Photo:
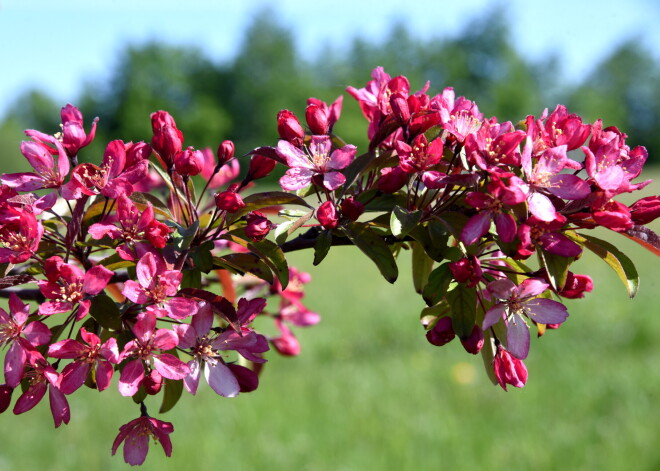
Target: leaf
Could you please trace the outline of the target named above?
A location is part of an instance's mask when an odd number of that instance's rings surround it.
[[[427,330],[435,324],[436,320],[442,317],[446,316],[450,314],[450,307],[444,299],[442,301],[432,306],[423,308],[420,315],[420,320],[422,324]]]
[[[462,339],[468,338],[472,332],[476,319],[476,314],[477,298],[476,289],[472,288],[468,288],[465,284],[460,283],[454,288],[446,293],[446,298],[451,307],[452,326],[456,334]]]
[[[464,214],[459,212],[451,211],[442,212],[440,216],[435,216],[436,220],[440,222],[445,229],[453,235],[456,240],[460,240],[460,235],[463,228],[468,221],[468,217]]]
[[[412,230],[418,225],[421,220],[422,215],[422,211],[415,211],[411,212],[399,206],[395,206],[392,211],[390,221],[390,228],[393,235],[400,239],[404,238]]]
[[[646,226],[637,225],[621,234],[627,237],[658,256],[660,256],[660,236]]]
[[[187,269],[182,272],[182,279],[180,284],[180,288],[201,288],[202,284],[202,280],[201,271],[196,268],[191,269]]]
[[[256,242],[249,239],[241,230],[221,235],[223,239],[229,240],[243,246],[258,256],[273,272],[276,275],[282,286],[285,290],[289,280],[289,271],[287,262],[284,253],[279,246],[267,239]]]
[[[423,289],[422,296],[427,305],[431,306],[437,303],[444,298],[447,293],[450,284],[453,278],[451,271],[448,264],[444,263],[434,269],[430,274],[427,282]]]
[[[183,380],[172,380],[164,377],[163,387],[164,387],[163,399],[159,411],[160,414],[167,412],[173,408],[182,396],[183,388]],[[175,350],[170,352],[177,356]]]
[[[433,268],[434,260],[429,257],[422,246],[417,242],[411,242],[412,250],[412,269],[413,285],[416,292],[421,294],[431,272]]]
[[[328,253],[332,245],[332,230],[327,230],[319,233],[315,243],[314,250],[314,256],[313,265],[315,266],[319,265]]]
[[[282,245],[290,235],[306,223],[314,214],[314,210],[310,210],[312,211],[307,212],[300,217],[294,221],[288,221],[279,225],[274,232],[275,238],[277,245]]]
[[[279,191],[272,191],[252,194],[243,198],[245,205],[245,207],[233,214],[229,222],[234,222],[244,215],[252,211],[258,210],[263,208],[288,204],[292,204],[313,208],[302,198],[295,194]]]
[[[163,216],[170,220],[174,219],[167,204],[162,201],[158,198],[150,193],[134,192],[129,198],[133,201],[140,210],[144,210],[149,202],[152,205],[154,212]]]
[[[368,152],[360,155],[355,158],[342,172],[345,177],[345,182],[339,199],[341,199],[351,185],[368,165],[375,157],[372,153]]]
[[[115,271],[121,268],[125,268],[135,266],[136,262],[122,259],[116,252],[114,254],[99,261],[98,264],[104,266],[110,270]]]
[[[174,244],[175,248],[179,251],[183,251],[189,248],[197,233],[199,228],[199,220],[195,220],[189,227],[185,227],[178,224],[172,221],[166,221],[166,224],[177,229],[177,232],[172,237]]]
[[[628,291],[630,299],[636,295],[639,285],[639,276],[633,263],[629,258],[610,243],[592,236],[581,234],[576,234],[566,233],[569,237],[595,254],[608,264],[613,269]]]
[[[484,336],[484,344],[481,350],[481,354],[485,369],[487,375],[491,381],[494,385],[498,385],[498,382],[494,372],[493,362],[497,351],[494,340],[489,329],[483,332]]]
[[[430,235],[430,230],[429,232],[425,226],[416,226],[410,231],[409,235],[423,247],[430,258],[438,262],[441,262],[445,260],[445,253],[447,249],[446,242],[448,239],[448,235],[446,232],[445,243],[435,243]]]
[[[546,252],[539,248],[537,248],[537,254],[540,260],[540,264],[546,268],[549,280],[555,291],[561,291],[565,284],[568,274],[568,269],[575,259],[574,257],[566,257]]]
[[[260,260],[257,255],[248,253],[233,253],[220,257],[214,257],[214,264],[222,268],[228,269],[232,271],[237,271],[241,274],[248,272],[269,283],[272,284],[274,280],[273,273],[267,264]]]
[[[116,331],[121,330],[122,327],[121,314],[117,305],[110,297],[102,293],[95,296],[92,300],[89,313],[102,327]]]
[[[380,272],[388,282],[394,283],[398,277],[398,269],[395,260],[389,247],[386,242],[364,223],[354,222],[340,228],[351,241],[355,245],[376,264]]]
[[[214,248],[214,243],[211,241],[207,241],[202,244],[191,251],[190,256],[192,259],[196,268],[205,273],[209,273],[213,268],[213,256],[211,252]]]

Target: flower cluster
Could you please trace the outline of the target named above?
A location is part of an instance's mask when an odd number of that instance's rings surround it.
[[[291,110],[277,114],[278,143],[248,151],[249,162],[243,180],[234,144],[226,139],[215,151],[184,146],[184,134],[167,111],[153,112],[151,142],[110,141],[99,164],[78,161],[79,154],[95,137],[96,121],[86,133],[82,113],[70,104],[62,109],[62,133],[53,136],[29,129],[20,150],[35,171],[2,175],[0,190],[0,294],[8,299],[8,312],[0,308],[0,346],[5,346],[4,384],[0,385],[0,412],[9,409],[15,389],[22,387],[12,410],[17,415],[31,410],[47,393],[56,428],[72,416],[67,397],[85,386],[100,391],[116,390],[140,406],[140,416],[121,427],[111,453],[123,445],[124,460],[133,466],[144,462],[151,436],[171,455],[173,425],[148,415],[147,398],[162,395],[161,414],[175,406],[183,390],[196,395],[201,376],[215,393],[227,398],[256,390],[270,348],[286,357],[300,354],[301,344],[293,330],[317,324],[321,317],[302,302],[310,276],[287,264],[286,252],[313,248],[314,265],[321,263],[335,245],[354,245],[373,262],[387,281],[394,282],[399,274],[396,258],[403,248],[413,251],[413,284],[427,306],[421,312],[426,338],[433,345],[442,346],[458,336],[467,353],[483,355],[490,379],[503,388],[524,386],[529,375],[525,363],[534,329],[538,336],[565,323],[569,315],[560,298],[581,298],[594,287],[592,278],[569,270],[585,249],[595,252],[615,269],[633,297],[639,280],[631,261],[612,245],[588,233],[598,226],[622,233],[660,255],[660,240],[646,225],[660,215],[660,196],[647,196],[628,206],[617,200],[618,195],[643,189],[649,181],[637,181],[648,154],[643,147],[629,148],[625,134],[598,121],[589,125],[562,106],[522,120],[518,125],[484,117],[474,102],[447,89],[431,97],[428,84],[412,94],[406,77],[391,77],[378,67],[364,88],[348,88],[368,121],[369,146],[361,153],[333,133],[341,114],[342,96],[330,105],[310,97],[302,124]],[[269,175],[279,163],[283,168],[282,191],[253,192],[254,182]],[[256,328],[264,323],[274,325],[275,335],[265,335]]]

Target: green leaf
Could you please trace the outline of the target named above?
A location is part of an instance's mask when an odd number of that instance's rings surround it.
[[[181,289],[188,288],[202,288],[202,280],[201,271],[195,267],[191,269],[187,269],[182,272],[182,280],[180,286]]]
[[[423,289],[422,295],[425,302],[430,306],[434,305],[444,298],[448,290],[453,277],[448,264],[444,263],[434,269],[430,274],[427,282]]]
[[[403,238],[421,222],[422,211],[415,211],[411,212],[399,206],[395,206],[392,211],[390,221],[390,227],[393,235],[398,238]]]
[[[342,172],[346,179],[339,199],[341,199],[350,186],[367,167],[369,164],[375,157],[372,153],[368,152],[356,157]]]
[[[632,298],[636,295],[639,285],[639,276],[634,264],[629,258],[610,243],[592,236],[581,234],[576,234],[566,233],[569,237],[595,254],[608,264],[612,268],[624,285],[628,291],[630,298]]]
[[[446,293],[446,298],[451,307],[452,326],[455,332],[461,339],[465,339],[469,337],[473,329],[476,319],[477,296],[476,289],[472,288],[468,288],[465,284],[460,283],[454,288]]]
[[[438,241],[434,242],[433,238],[430,236],[430,232],[425,226],[416,226],[410,231],[409,235],[423,247],[430,258],[438,262],[443,262],[446,258],[444,253],[448,250],[446,245],[449,235],[445,232],[444,243]]]
[[[211,252],[214,248],[214,243],[211,241],[207,241],[199,246],[194,248],[190,254],[196,268],[205,273],[209,273],[213,268],[213,256]]]
[[[440,318],[446,316],[450,314],[450,307],[444,299],[442,301],[432,306],[424,308],[421,312],[420,317],[421,322],[428,331],[436,322]]]
[[[189,227],[184,227],[172,221],[166,221],[166,224],[177,229],[177,232],[172,237],[174,244],[175,248],[179,251],[183,251],[189,248],[197,233],[199,228],[199,220],[195,220]]]
[[[433,268],[434,260],[429,257],[422,246],[417,242],[411,242],[412,250],[412,269],[413,285],[416,292],[421,294],[431,272]]]
[[[341,228],[344,233],[351,241],[355,245],[376,264],[380,272],[388,282],[394,283],[398,276],[398,269],[394,258],[387,243],[368,226],[365,223],[353,222]]]
[[[155,196],[149,193],[135,192],[131,194],[130,199],[139,207],[139,205],[146,207],[147,203],[151,203],[152,206],[155,213],[163,216],[170,220],[174,219],[167,204]]]
[[[122,329],[121,314],[116,303],[110,297],[102,293],[93,297],[89,313],[102,327],[116,331]]]
[[[179,380],[173,380],[164,378],[163,387],[164,391],[163,395],[163,399],[159,411],[160,414],[167,412],[173,408],[182,396],[183,388],[183,381]],[[176,353],[176,351],[170,351],[170,353]]]
[[[332,230],[327,230],[319,233],[315,243],[314,250],[314,256],[313,265],[315,266],[319,265],[328,253],[332,244]]]
[[[459,212],[451,211],[442,212],[440,216],[435,216],[437,221],[441,223],[445,230],[449,232],[453,235],[456,240],[460,240],[460,235],[463,228],[468,221],[468,217],[464,214]]]
[[[484,338],[484,344],[481,350],[481,354],[484,365],[484,367],[488,377],[495,386],[499,384],[496,377],[494,373],[493,361],[497,350],[495,344],[494,340],[491,334],[490,329],[483,332]]]
[[[241,231],[236,231],[222,235],[222,238],[239,244],[246,248],[258,256],[273,272],[277,277],[281,284],[284,290],[288,284],[289,278],[289,271],[287,262],[283,252],[278,245],[267,239],[261,241],[255,242],[250,239]]]
[[[245,207],[235,213],[231,217],[230,222],[234,222],[247,213],[264,208],[274,206],[289,204],[293,204],[312,208],[305,200],[296,194],[279,191],[272,191],[252,194],[243,198],[245,205]]]
[[[214,257],[214,264],[223,268],[238,272],[241,274],[248,272],[269,283],[272,284],[274,280],[273,273],[267,264],[260,260],[257,255],[248,253],[233,253],[220,257]]]
[[[105,258],[101,260],[98,264],[105,266],[109,270],[115,271],[119,269],[124,268],[135,266],[135,262],[122,259],[116,252],[114,254]]]
[[[277,245],[282,245],[290,235],[302,226],[313,216],[314,210],[305,213],[300,217],[294,221],[288,221],[284,223],[279,225],[274,232],[275,238]]]
[[[575,259],[574,257],[566,257],[549,253],[544,251],[540,248],[537,248],[537,254],[540,260],[540,264],[546,268],[551,285],[557,291],[563,290],[568,274],[568,269]]]

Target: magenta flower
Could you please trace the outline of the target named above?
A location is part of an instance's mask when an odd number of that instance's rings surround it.
[[[68,424],[70,417],[70,408],[65,396],[59,389],[59,376],[53,367],[35,350],[28,352],[28,361],[29,367],[25,374],[28,386],[24,393],[19,397],[14,407],[13,412],[17,415],[28,411],[35,407],[41,400],[48,389],[50,406],[56,429],[63,423]]]
[[[99,118],[94,118],[89,134],[86,134],[83,127],[83,117],[78,108],[70,104],[68,104],[61,109],[62,129],[62,143],[68,155],[72,157],[77,155],[78,151],[91,143],[95,136],[96,128]]]
[[[486,330],[503,318],[507,328],[507,350],[518,359],[523,359],[527,357],[530,343],[529,329],[523,315],[540,324],[560,324],[566,320],[568,313],[565,306],[557,301],[537,297],[549,288],[549,284],[537,279],[526,279],[518,287],[510,279],[499,279],[488,284],[487,289],[494,297],[501,300],[487,311],[484,318],[482,329]]]
[[[407,173],[421,173],[438,164],[441,160],[443,155],[444,143],[439,137],[429,143],[425,135],[421,134],[416,137],[411,146],[403,141],[395,141],[394,146],[399,157],[399,166]]]
[[[356,147],[352,145],[347,145],[330,153],[332,144],[329,136],[313,136],[310,145],[302,150],[296,147],[286,140],[280,140],[276,149],[277,154],[286,161],[290,168],[286,172],[284,176],[279,180],[283,189],[292,191],[304,188],[314,182],[322,182],[323,186],[329,190],[334,190],[341,186],[345,181],[344,175],[338,171],[349,165],[355,157]]]
[[[494,371],[497,381],[506,392],[507,388],[507,383],[515,387],[521,388],[526,384],[528,376],[528,371],[523,361],[510,354],[504,347],[498,344],[496,356],[493,363]]]
[[[125,260],[135,260],[135,245],[146,240],[157,248],[163,248],[171,231],[169,227],[155,219],[153,208],[149,202],[142,212],[135,205],[126,195],[120,195],[117,199],[117,213],[118,225],[105,223],[104,222],[92,224],[89,228],[88,232],[92,238],[98,240],[106,236],[114,240],[120,240],[124,242],[116,249],[119,256]]]
[[[22,302],[14,292],[9,297],[8,303],[10,310],[9,315],[4,309],[0,308],[0,346],[11,345],[5,356],[4,363],[5,382],[10,387],[15,388],[20,382],[23,376],[24,367],[28,359],[29,353],[37,346],[46,344],[50,339],[51,333],[45,324],[39,321],[33,321],[25,325],[30,314],[30,306]]]
[[[44,188],[60,188],[69,172],[70,168],[69,158],[61,142],[54,137],[34,130],[28,130],[24,132],[34,141],[22,141],[21,146],[21,151],[36,172],[32,173],[25,173],[3,174],[1,179],[2,183],[19,191],[32,191]],[[57,167],[53,158],[54,153],[58,153]],[[54,145],[55,149],[48,146],[44,142]]]
[[[163,329],[156,330],[156,312],[162,310],[154,309],[149,309],[145,312],[141,313],[132,329],[136,338],[126,344],[119,358],[120,362],[130,358],[136,358],[127,363],[122,370],[119,382],[119,392],[125,396],[134,396],[145,378],[145,365],[155,368],[166,379],[181,380],[190,373],[189,367],[173,355],[166,353],[156,353],[160,351],[165,351],[173,349],[178,345],[179,339],[173,330]]]
[[[137,262],[136,271],[138,282],[131,280],[126,281],[122,292],[128,299],[138,304],[156,304],[163,307],[170,318],[180,320],[195,314],[198,309],[197,303],[191,299],[180,297],[175,297],[182,279],[182,272],[177,270],[167,270],[166,264],[162,256],[148,252]]]
[[[18,220],[14,220],[3,225],[0,229],[0,242],[3,246],[0,249],[0,263],[8,263],[16,264],[24,262],[30,258],[37,251],[44,232],[43,225],[38,221],[33,213],[26,209],[20,213]]]
[[[518,229],[518,235],[520,242],[517,250],[519,255],[526,257],[530,256],[534,251],[536,247],[540,248],[546,252],[565,257],[577,257],[582,251],[581,247],[564,235],[561,231],[566,224],[566,219],[561,213],[556,213],[555,218],[549,222],[541,220],[533,216],[529,217]]]
[[[45,268],[48,281],[42,280],[37,282],[41,293],[50,300],[39,305],[39,315],[51,315],[69,311],[79,304],[79,309],[76,317],[79,321],[86,316],[91,305],[91,299],[84,299],[86,295],[93,296],[104,290],[114,273],[101,265],[94,266],[85,272],[80,268],[74,265],[64,263],[61,257],[54,256],[46,260]]]
[[[123,454],[125,462],[133,466],[143,464],[148,452],[149,442],[151,437],[161,444],[166,456],[171,456],[172,450],[172,445],[169,436],[174,430],[172,423],[161,421],[144,415],[120,427],[118,435],[114,441],[112,448],[112,455],[115,455],[118,448],[124,442]]]
[[[102,344],[100,338],[95,334],[88,332],[85,328],[81,328],[80,334],[85,344],[72,339],[66,339],[51,345],[48,351],[48,356],[61,359],[74,359],[74,361],[66,366],[61,372],[60,389],[65,394],[71,394],[83,385],[92,367],[96,364],[95,377],[98,390],[103,391],[109,386],[113,373],[113,364],[119,363],[119,354],[116,339],[112,337]]]

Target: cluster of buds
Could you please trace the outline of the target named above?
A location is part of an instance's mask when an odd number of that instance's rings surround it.
[[[553,112],[525,118],[518,125],[485,118],[473,101],[455,95],[451,87],[434,96],[427,95],[428,85],[412,94],[406,77],[391,77],[378,67],[364,88],[348,88],[368,121],[369,148],[360,154],[332,132],[341,113],[342,96],[330,105],[312,97],[308,100],[304,126],[292,111],[284,110],[277,115],[278,144],[249,151],[249,166],[242,180],[233,142],[226,140],[215,151],[183,146],[184,136],[169,113],[160,110],[151,115],[153,134],[150,143],[110,141],[100,163],[78,163],[78,153],[94,139],[96,120],[87,134],[79,109],[67,104],[61,114],[63,132],[53,136],[29,129],[20,150],[35,171],[2,175],[0,190],[0,294],[8,299],[8,312],[0,308],[0,345],[7,347],[0,396],[0,412],[10,408],[15,389],[21,389],[12,411],[17,414],[29,411],[48,393],[55,427],[68,423],[72,414],[67,397],[83,387],[112,391],[114,376],[119,393],[140,405],[140,416],[121,427],[112,447],[113,455],[123,443],[124,460],[133,465],[144,463],[151,436],[171,455],[173,425],[148,415],[146,398],[162,395],[161,414],[175,406],[183,390],[195,395],[202,375],[214,393],[227,398],[256,390],[270,348],[286,357],[300,354],[301,346],[293,328],[316,325],[321,317],[303,304],[304,288],[311,276],[287,265],[286,252],[313,248],[315,265],[321,262],[335,245],[354,245],[373,261],[387,282],[397,281],[396,255],[406,248],[414,252],[412,272],[415,289],[426,304],[421,317],[428,342],[439,347],[458,337],[467,353],[484,355],[488,376],[503,388],[525,386],[532,328],[538,336],[558,327],[569,317],[561,298],[581,298],[594,287],[592,278],[569,270],[585,249],[594,251],[613,266],[633,297],[639,280],[631,261],[613,245],[587,233],[597,226],[620,232],[660,255],[660,238],[644,225],[660,216],[660,196],[648,196],[628,206],[617,200],[618,195],[643,189],[649,181],[636,182],[648,154],[643,147],[629,148],[625,134],[598,121],[589,125],[560,105]],[[268,176],[279,163],[285,168],[280,191],[254,192],[255,181]],[[269,337],[257,331],[252,321],[259,317],[274,323],[277,334]]]

